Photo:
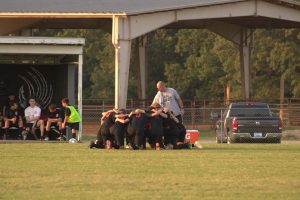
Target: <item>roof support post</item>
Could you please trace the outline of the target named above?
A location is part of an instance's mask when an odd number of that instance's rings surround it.
[[[252,38],[253,34],[252,30],[245,28],[244,27],[241,31],[241,42],[239,46],[240,54],[240,63],[242,87],[242,93],[243,97],[245,100],[249,100],[250,98],[250,78],[251,58],[251,50]]]
[[[126,108],[127,96],[128,87],[129,67],[130,63],[131,45],[131,41],[119,41],[119,47],[115,49],[115,107],[118,108]]]
[[[72,106],[73,105],[75,104],[75,96],[74,98],[75,90],[75,83],[76,83],[75,79],[75,75],[76,65],[70,64],[68,66],[68,80],[67,78],[68,84],[67,83],[68,87],[68,93],[67,98],[68,96],[69,102]]]
[[[139,98],[142,99],[146,99],[146,76],[147,62],[146,45],[147,41],[147,37],[146,35],[138,38],[138,46],[139,66],[139,84],[140,88],[139,95],[140,93]]]
[[[240,71],[241,75],[242,91],[242,95],[245,100],[249,100],[250,98],[250,77],[251,55],[251,49],[253,34],[252,30],[235,25],[222,22],[218,21],[212,20],[207,27],[210,30],[230,41],[237,45],[238,45],[240,54]]]
[[[112,41],[115,48],[115,107],[118,108],[126,108],[128,85],[129,70],[131,50],[131,41],[130,39],[125,37],[125,33],[129,31],[128,28],[128,21],[126,18],[122,18],[115,16],[113,19],[113,26]]]
[[[80,116],[82,116],[82,74],[83,56],[84,55],[80,54],[78,56],[78,98],[77,96],[78,104],[78,111]],[[79,127],[78,137],[78,141],[81,141],[82,139],[82,119],[81,119]]]
[[[176,11],[170,11],[168,12],[156,13],[139,15],[133,16],[122,17],[118,16],[113,16],[112,33],[112,42],[115,48],[115,108],[126,108],[127,95],[128,85],[129,67],[130,63],[131,47],[132,40],[150,32],[173,22],[176,21]],[[145,64],[141,65],[144,69],[141,70],[142,85],[142,90],[144,90],[144,97],[145,95]],[[145,55],[145,49],[142,47],[139,51],[141,50],[141,55]],[[141,62],[145,62],[145,58],[141,58]]]

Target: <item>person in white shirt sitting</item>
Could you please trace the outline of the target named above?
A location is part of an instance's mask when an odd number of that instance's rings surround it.
[[[25,109],[25,114],[26,122],[25,126],[27,131],[32,133],[37,141],[38,139],[38,138],[35,131],[38,127],[40,130],[41,136],[40,140],[46,140],[49,138],[44,138],[44,131],[45,127],[44,125],[44,121],[40,119],[41,114],[41,110],[37,105],[36,107],[36,102],[34,98],[29,98],[28,102],[30,106]]]

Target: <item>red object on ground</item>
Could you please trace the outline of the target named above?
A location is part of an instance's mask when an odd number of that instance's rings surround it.
[[[107,150],[111,149],[111,141],[110,140],[106,140],[106,145],[105,146]]]
[[[198,139],[199,131],[197,130],[186,130],[185,142],[191,142],[193,145],[197,140],[198,142]]]

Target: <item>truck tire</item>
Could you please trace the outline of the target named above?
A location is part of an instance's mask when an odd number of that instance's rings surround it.
[[[272,141],[272,143],[275,143],[280,144],[281,142],[281,138],[274,138]]]

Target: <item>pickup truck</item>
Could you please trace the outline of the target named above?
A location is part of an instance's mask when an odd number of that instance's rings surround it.
[[[273,113],[271,111],[267,103],[253,102],[240,102],[236,103],[231,103],[228,107],[223,114],[222,118],[216,122],[216,143],[232,143],[248,141],[257,142],[262,142],[281,143],[283,125],[281,119]]]

